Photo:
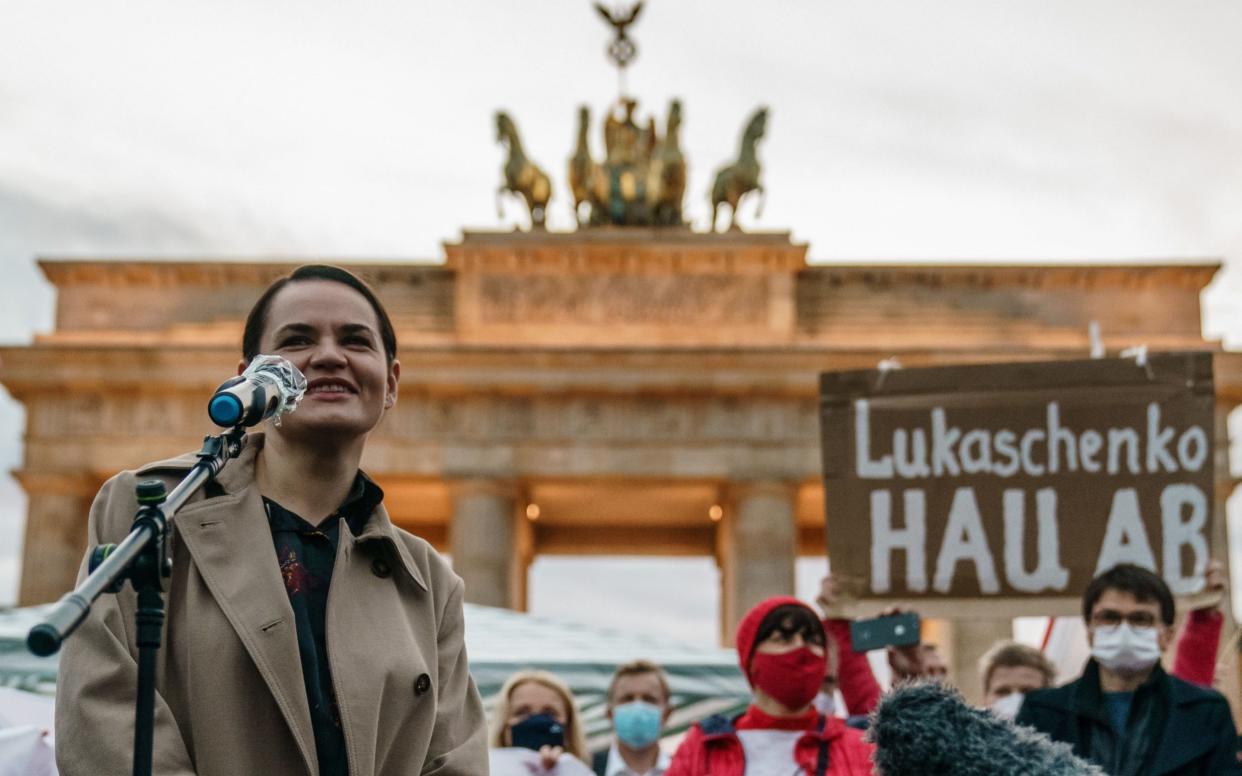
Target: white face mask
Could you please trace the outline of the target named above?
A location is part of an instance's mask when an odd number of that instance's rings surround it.
[[[1023,693],[1012,693],[998,699],[991,704],[989,708],[995,715],[1003,719],[1012,720],[1016,717],[1025,697]]]
[[[1127,622],[1114,626],[1097,626],[1094,630],[1091,653],[1093,658],[1101,665],[1110,670],[1121,673],[1138,673],[1151,668],[1159,660],[1161,651],[1156,627],[1131,627]]]
[[[835,712],[835,697],[821,691],[815,697],[813,704],[817,711],[826,716],[833,716]]]

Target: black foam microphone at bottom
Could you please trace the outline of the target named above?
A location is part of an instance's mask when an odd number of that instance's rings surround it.
[[[873,713],[867,736],[876,746],[874,761],[879,776],[996,776],[1000,774],[1022,774],[1026,776],[1105,776],[1104,771],[1073,755],[1068,745],[1054,742],[1045,735],[1028,727],[1020,727],[987,711],[968,706],[956,691],[937,683],[930,682],[900,686],[883,697]]]

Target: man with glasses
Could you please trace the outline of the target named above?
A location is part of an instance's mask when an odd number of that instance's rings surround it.
[[[1228,704],[1219,692],[1195,686],[1164,672],[1159,659],[1170,643],[1174,618],[1174,600],[1166,584],[1156,575],[1136,565],[1122,564],[1100,574],[1089,585],[1083,596],[1083,615],[1087,624],[1092,654],[1080,678],[1060,688],[1033,691],[1026,697],[1015,722],[1031,726],[1057,740],[1071,744],[1075,753],[1117,776],[1154,776],[1241,773],[1234,755],[1236,735]]]

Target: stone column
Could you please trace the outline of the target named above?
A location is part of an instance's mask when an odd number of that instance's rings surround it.
[[[518,573],[524,576],[526,568],[524,563],[519,563],[516,542],[518,538],[517,490],[511,483],[488,479],[469,479],[455,482],[452,488],[452,517],[449,529],[449,542],[454,570],[463,578],[465,584],[464,597],[467,602],[507,608],[523,608],[525,585],[516,585]]]
[[[791,483],[775,480],[737,483],[730,488],[725,512],[717,531],[717,557],[721,572],[721,643],[726,646],[733,646],[737,623],[748,610],[763,599],[777,595],[793,595],[795,588],[795,567],[797,536],[794,515],[795,488]]]
[[[15,474],[28,496],[28,502],[18,603],[24,606],[54,601],[73,588],[87,545],[87,528],[89,509],[100,482],[92,477],[79,474],[22,471]]]

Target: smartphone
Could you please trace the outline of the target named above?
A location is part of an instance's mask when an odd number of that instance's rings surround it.
[[[855,652],[866,652],[890,646],[910,646],[920,642],[920,619],[917,613],[911,612],[869,619],[851,621],[850,631],[852,647]]]

